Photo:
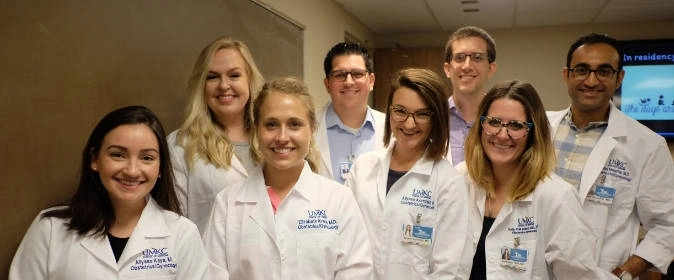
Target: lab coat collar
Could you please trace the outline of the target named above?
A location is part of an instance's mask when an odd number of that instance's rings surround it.
[[[170,232],[162,214],[163,209],[148,195],[147,203],[136,226],[129,239],[118,262],[115,261],[107,235],[100,237],[95,237],[87,236],[82,240],[81,245],[95,257],[105,264],[117,271],[119,267],[123,267],[127,261],[129,261],[146,249],[150,247],[145,238],[163,238],[169,236]],[[178,219],[179,217],[176,213],[175,217]]]
[[[432,172],[435,161],[427,158],[428,148],[424,153],[407,173],[413,173],[425,175],[430,176]],[[396,144],[395,138],[391,138],[391,142],[389,144],[386,151],[386,155],[384,161],[388,173],[388,169],[390,166],[390,162],[393,150]]]
[[[266,186],[262,169],[262,165],[261,165],[253,171],[246,182],[246,186],[241,193],[236,197],[236,201],[244,203],[261,203],[266,204],[268,195],[266,190]],[[311,197],[315,197],[317,189],[315,184],[312,184],[312,179],[309,174],[313,173],[307,161],[304,161],[303,168],[297,182],[290,192],[296,192],[309,201]],[[271,211],[271,206],[269,206],[269,210]]]
[[[138,222],[119,260],[120,267],[126,264],[126,262],[134,260],[142,251],[151,247],[151,244],[146,240],[148,239],[165,238],[171,235],[169,228],[162,213],[163,210],[152,197],[148,196],[147,204],[144,209]],[[179,219],[179,215],[175,214],[175,219]]]

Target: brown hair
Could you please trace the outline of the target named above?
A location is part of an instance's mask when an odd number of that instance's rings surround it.
[[[508,201],[515,201],[523,198],[533,191],[538,183],[550,174],[555,166],[556,160],[549,124],[542,102],[536,90],[531,84],[515,80],[499,83],[489,90],[479,106],[479,116],[485,116],[491,104],[496,100],[505,98],[517,101],[523,105],[528,122],[534,123],[527,136],[526,148],[520,157],[518,165],[514,175],[508,185],[509,192],[507,196]],[[491,195],[495,195],[494,177],[491,162],[484,150],[481,140],[483,130],[481,125],[474,125],[470,130],[465,143],[465,159],[469,175],[478,185],[483,188]]]

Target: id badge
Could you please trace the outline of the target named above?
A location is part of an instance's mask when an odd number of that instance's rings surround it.
[[[422,226],[420,225],[404,224],[402,227],[402,243],[409,244],[424,246],[428,246],[432,244],[432,239],[433,227]]]
[[[341,162],[340,164],[339,162],[339,167],[340,175],[343,180],[346,180],[346,176],[349,172],[352,165],[352,163],[350,162]]]
[[[518,247],[511,247],[505,246],[501,248],[501,256],[500,265],[505,267],[520,271],[526,271],[526,264],[528,260],[528,251],[526,248]]]
[[[606,186],[602,186],[597,184],[593,186],[591,190],[587,196],[587,200],[594,202],[603,204],[607,205],[611,205],[615,197],[616,189],[611,187]]]

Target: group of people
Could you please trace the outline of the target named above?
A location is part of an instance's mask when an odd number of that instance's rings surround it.
[[[572,104],[561,112],[546,112],[538,93],[530,83],[514,80],[502,82],[485,91],[485,85],[496,70],[496,44],[486,31],[469,25],[452,33],[445,48],[444,71],[453,88],[447,90],[442,77],[427,69],[409,68],[394,73],[384,114],[366,105],[375,80],[372,58],[365,47],[349,42],[338,43],[326,54],[324,85],[332,101],[317,110],[306,83],[290,76],[265,82],[245,43],[223,37],[206,46],[198,57],[188,84],[189,101],[184,124],[167,136],[155,114],[143,106],[123,107],[108,114],[98,123],[83,150],[80,182],[71,202],[45,210],[36,217],[18,248],[10,269],[9,279],[532,279],[631,279],[650,269],[665,274],[674,255],[674,164],[664,139],[620,112],[610,101],[625,74],[617,41],[605,35],[589,34],[572,43],[562,72]],[[637,245],[639,226],[648,231]]]

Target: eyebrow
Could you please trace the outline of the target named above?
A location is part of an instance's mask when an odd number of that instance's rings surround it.
[[[127,150],[129,149],[123,146],[115,145],[111,145],[107,147],[106,146],[105,150],[108,151],[112,149],[117,149],[125,151],[129,151]],[[147,153],[148,152],[154,152],[158,154],[160,154],[160,153],[157,149],[153,148],[144,148],[146,149],[141,149],[141,152]]]
[[[402,105],[396,104],[391,105],[394,107],[397,107],[405,110],[409,112],[411,112],[408,108]],[[432,111],[431,109],[426,107],[427,108],[421,108],[416,110],[414,113],[419,112],[428,111]]]

